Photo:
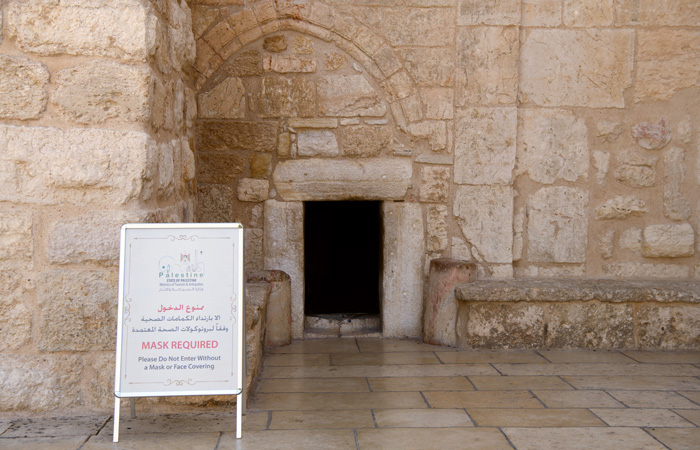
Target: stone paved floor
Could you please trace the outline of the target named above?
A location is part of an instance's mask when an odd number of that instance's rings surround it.
[[[274,350],[267,356],[259,385],[244,421],[243,440],[236,440],[234,414],[208,413],[151,416],[122,420],[120,444],[112,445],[112,420],[108,417],[92,417],[22,420],[0,420],[0,449],[65,450],[127,449],[206,450],[244,449],[249,450],[472,450],[700,450],[700,352],[578,351],[574,350],[526,351],[463,351],[400,340],[348,339],[302,341]]]

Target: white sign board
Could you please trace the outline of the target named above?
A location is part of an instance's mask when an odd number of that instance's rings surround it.
[[[127,224],[122,227],[121,240],[115,395],[121,397],[173,396],[191,395],[240,395],[243,389],[244,306],[243,301],[243,230],[240,224]]]

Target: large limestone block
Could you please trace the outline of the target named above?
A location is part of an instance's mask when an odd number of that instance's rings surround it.
[[[274,200],[266,200],[264,209],[265,224],[263,241],[264,265],[265,270],[279,270],[288,274],[291,279],[291,310],[292,336],[295,340],[303,338],[304,322],[304,210],[303,202],[281,202]]]
[[[116,335],[117,315],[116,307],[118,277],[116,271],[82,271],[59,270],[42,273],[37,281],[39,305],[41,309],[39,324],[41,335],[39,346],[40,350],[49,352],[70,351],[110,350],[114,348]]]
[[[71,129],[63,130],[45,127],[24,127],[0,125],[0,200],[48,204],[63,203],[84,204],[94,201],[104,201],[121,204],[136,198],[146,199],[151,195],[157,151],[156,144],[147,134],[139,132],[92,129]]]
[[[682,148],[674,147],[666,152],[664,156],[664,187],[663,191],[664,207],[664,213],[667,218],[678,221],[690,219],[691,214],[691,207],[689,202],[682,192],[682,187],[685,176],[685,160],[686,152]]]
[[[216,119],[236,119],[245,118],[247,109],[246,106],[246,91],[241,79],[237,77],[229,77],[209,91],[200,94],[198,98],[198,110],[201,118]]]
[[[518,159],[518,173],[528,173],[531,180],[546,184],[553,184],[556,180],[561,179],[572,182],[587,176],[589,165],[588,136],[584,118],[577,118],[575,114],[564,110],[525,109],[522,113],[520,144]]]
[[[339,155],[339,151],[337,139],[334,132],[327,130],[308,130],[298,133],[297,139],[297,152],[298,156],[311,157],[334,157]]]
[[[110,266],[116,266],[119,262],[120,227],[125,224],[143,222],[147,216],[145,212],[131,212],[120,211],[116,212],[97,212],[58,221],[50,227],[47,249],[48,260],[53,264],[68,264],[95,263]]]
[[[695,0],[616,0],[616,25],[666,26],[696,26],[700,21],[700,4]]]
[[[676,305],[670,306],[648,303],[639,306],[637,317],[639,340],[639,347],[646,349],[692,349],[696,350],[700,348],[700,309],[695,305]]]
[[[515,25],[519,24],[521,15],[521,5],[519,0],[458,0],[459,8],[459,12],[457,20],[457,25]]]
[[[342,200],[399,200],[403,199],[412,181],[412,166],[410,161],[402,159],[394,160],[367,158],[366,159],[344,160],[313,159],[284,161],[277,164],[273,177],[275,188],[280,196],[287,201]]]
[[[555,303],[547,306],[547,332],[545,340],[546,348],[589,348],[596,349],[629,348],[634,346],[634,307],[630,304],[616,304],[592,302],[584,303]]]
[[[631,187],[644,187],[653,186],[656,181],[656,170],[655,166],[659,157],[644,154],[629,149],[621,152],[618,157],[618,166],[614,173],[615,178],[619,181]]]
[[[207,121],[198,123],[195,130],[198,151],[215,151],[248,150],[272,152],[276,150],[277,134],[277,124],[264,122],[222,121]]]
[[[33,311],[27,307],[29,290],[31,286],[31,280],[27,280],[24,275],[19,272],[3,271],[0,275],[0,328],[2,332],[0,336],[0,347],[9,350],[15,350],[19,349],[32,340]]]
[[[426,226],[427,238],[426,247],[427,251],[432,253],[441,252],[447,249],[448,243],[448,231],[447,218],[448,210],[446,205],[430,205],[427,207],[426,220]]]
[[[393,202],[383,202],[382,209],[384,232],[384,254],[383,299],[381,311],[383,332],[384,337],[420,337],[422,327],[423,269],[423,258],[425,246],[422,211],[421,205],[417,203]]]
[[[644,228],[642,234],[642,256],[653,258],[667,257],[671,258],[678,257],[688,257],[694,255],[695,240],[694,229],[689,223],[682,223],[680,224],[669,224],[651,225]]]
[[[31,263],[34,248],[33,243],[33,222],[31,212],[9,211],[5,210],[0,214],[0,267],[6,268],[10,267],[25,268]]]
[[[419,193],[420,202],[446,202],[449,194],[450,180],[450,169],[448,166],[428,165],[421,169],[421,183]]]
[[[690,275],[690,267],[686,265],[668,264],[655,264],[633,263],[611,263],[603,265],[603,272],[608,275],[619,278],[652,278],[656,279],[671,278],[688,278]]]
[[[233,151],[226,152],[222,151],[217,151],[213,152],[207,151],[200,150],[198,155],[197,174],[198,183],[204,183],[225,184],[230,183],[237,179],[239,174],[245,169],[246,163],[246,157],[245,153]]]
[[[233,188],[227,185],[215,184],[208,184],[200,183],[198,186],[198,219],[202,222],[235,222],[232,206],[232,200],[235,195]]]
[[[455,169],[454,181],[459,184],[472,184],[477,185],[500,184],[508,185],[512,182],[515,163],[517,126],[517,112],[515,108],[474,108],[458,112],[455,133]]]
[[[550,27],[556,27],[561,24],[562,18],[562,4],[561,0],[522,0],[521,25],[527,27],[531,26]]]
[[[275,76],[266,76],[262,78],[260,91],[258,99],[258,105],[259,113],[264,117],[311,117],[315,115],[317,111],[317,92],[316,84],[311,80],[302,77],[286,78]]]
[[[523,303],[473,303],[459,302],[456,330],[457,330],[457,346],[462,349],[477,348],[499,349],[504,348],[544,348],[545,332],[545,325],[544,310],[542,306],[534,304]]]
[[[379,91],[374,88],[363,75],[328,75],[318,80],[318,92],[319,110],[322,115],[347,117],[360,116],[383,116],[388,108]]]
[[[8,36],[15,40],[19,48],[27,52],[37,53],[41,55],[55,55],[62,54],[111,57],[125,60],[144,61],[154,52],[157,20],[153,11],[140,0],[125,0],[117,2],[86,0],[61,1],[57,0],[7,0],[7,28]]]
[[[128,122],[144,121],[148,119],[151,88],[151,79],[150,70],[122,64],[112,61],[100,61],[94,60],[78,66],[59,71],[55,77],[56,86],[52,100],[68,117],[81,124],[97,124],[113,118]]]
[[[74,355],[45,355],[41,356],[27,355],[4,355],[0,364],[0,377],[3,387],[0,391],[0,403],[5,411],[50,411],[54,412],[63,408],[73,408],[81,406],[81,380],[83,373],[83,363],[81,357]]]
[[[697,87],[700,83],[700,66],[697,62],[700,58],[700,31],[689,29],[671,29],[665,28],[657,30],[639,30],[637,40],[637,61],[635,77],[635,100],[639,101],[645,99],[666,100],[679,90],[692,87]]]
[[[517,28],[483,27],[468,27],[459,30],[457,53],[456,104],[462,107],[469,104],[484,105],[514,104],[516,100],[518,84],[519,34]]]
[[[454,17],[455,13],[452,8],[408,8],[386,8],[382,10],[381,20],[377,21],[376,25],[383,33],[392,46],[422,46],[433,47],[451,45],[454,38]]]
[[[632,62],[634,54],[634,32],[630,30],[587,30],[533,29],[525,32],[520,53],[520,90],[523,101],[545,106],[574,106],[598,108],[613,107],[624,107],[623,91],[632,84]]]
[[[285,272],[279,271],[259,271],[248,276],[248,282],[256,282],[261,281],[269,284],[271,288],[267,309],[265,329],[265,347],[288,345],[292,342],[291,325],[291,279]]]
[[[528,219],[527,227],[528,235],[528,256],[531,261],[565,263],[584,263],[586,259],[586,252],[588,244],[588,221],[586,209],[589,199],[588,193],[582,189],[566,187],[548,187],[541,189],[530,197],[527,211]]]
[[[261,179],[244,178],[239,181],[237,192],[238,198],[240,201],[251,202],[259,202],[267,200],[269,196],[269,181]]]
[[[614,0],[565,0],[564,5],[564,24],[568,27],[594,27],[609,26],[613,24],[615,13]]]
[[[377,125],[359,125],[345,127],[341,130],[342,152],[345,156],[360,157],[376,157],[389,148],[392,142],[393,134],[392,130],[389,126]]]
[[[447,87],[453,85],[454,78],[455,58],[454,51],[450,48],[427,48],[416,47],[412,48],[402,48],[398,49],[398,53],[401,57],[407,70],[418,86],[440,86]]]
[[[608,200],[596,209],[596,218],[604,220],[617,219],[625,219],[632,216],[639,216],[648,212],[645,201],[633,196],[616,196],[615,198]]]
[[[49,80],[49,71],[44,65],[25,58],[0,55],[0,105],[0,118],[11,119],[34,119],[39,117],[45,109],[48,98],[47,88]]]
[[[513,263],[513,189],[508,186],[459,186],[455,194],[453,212],[464,236],[472,246],[472,253],[477,259],[490,263]]]

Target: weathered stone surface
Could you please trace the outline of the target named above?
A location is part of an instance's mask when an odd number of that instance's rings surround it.
[[[84,391],[83,403],[91,408],[102,411],[106,411],[114,407],[114,375],[113,373],[115,365],[115,352],[98,353],[94,358],[90,358],[85,361],[83,374],[85,379],[89,380],[88,387]],[[98,422],[94,425],[96,431],[102,425]]]
[[[292,140],[291,133],[287,132],[283,132],[279,134],[278,138],[277,153],[279,157],[284,158],[289,158],[291,155],[291,148]]]
[[[434,152],[444,151],[447,146],[447,124],[443,121],[421,121],[410,124],[405,128],[412,137],[412,141],[417,141],[421,139],[427,139],[431,149]]]
[[[458,35],[456,89],[456,105],[463,106],[471,104],[482,105],[514,104],[516,99],[518,86],[519,33],[517,29],[512,27],[505,28],[493,27],[471,27],[461,29]]]
[[[697,349],[700,345],[700,308],[694,305],[684,305],[670,306],[650,304],[644,304],[639,307],[637,314],[639,341],[639,346],[644,349]]]
[[[632,63],[634,43],[634,32],[630,30],[569,30],[533,29],[525,32],[520,55],[521,66],[520,73],[520,90],[523,101],[545,106],[575,106],[599,108],[610,107],[624,107],[623,91],[632,84]]]
[[[622,123],[616,122],[603,121],[596,124],[597,137],[603,142],[613,142],[619,137],[622,132],[624,128]]]
[[[344,54],[334,51],[324,54],[324,65],[326,69],[332,71],[341,69],[348,61],[348,58]]]
[[[198,39],[217,18],[219,13],[217,9],[199,5],[192,5],[190,6],[192,17],[192,29],[194,34],[194,38]]]
[[[430,252],[440,252],[446,250],[448,245],[447,208],[445,205],[429,205],[427,208],[427,215],[426,219],[427,227],[427,236],[426,249]]]
[[[74,129],[62,130],[44,127],[23,127],[0,125],[0,200],[42,204],[65,203],[84,204],[97,200],[122,204],[134,198],[150,196],[151,181],[153,177],[153,163],[156,152],[155,142],[146,133],[91,129]]]
[[[11,350],[15,350],[19,349],[31,341],[32,335],[31,331],[33,322],[33,312],[26,306],[27,296],[31,287],[31,281],[25,281],[19,272],[3,271],[0,275],[0,329],[2,329],[2,333],[0,333],[0,344],[4,349]]]
[[[261,81],[261,89],[258,100],[259,113],[264,117],[309,117],[314,116],[317,112],[317,99],[316,86],[314,82],[308,79],[300,77],[290,78],[285,78],[273,76],[264,76]]]
[[[419,195],[420,201],[425,202],[446,202],[449,193],[450,181],[450,167],[440,166],[431,166],[422,167],[421,175],[422,173]]]
[[[83,374],[83,364],[80,356],[70,355],[47,355],[43,356],[23,355],[3,355],[3,363],[0,367],[0,378],[4,387],[0,392],[0,401],[5,411],[52,411],[62,408],[80,407],[82,398],[80,382]],[[62,395],[55,395],[58,391]]]
[[[552,184],[558,179],[563,179],[567,181],[575,181],[582,177],[586,177],[589,165],[588,134],[584,119],[576,117],[573,113],[562,110],[551,110],[527,109],[522,112],[522,116],[517,172],[522,173],[528,173],[531,180],[546,184]]]
[[[523,0],[521,14],[521,26],[528,26],[555,27],[561,24],[562,18],[562,3],[558,0]]]
[[[436,119],[434,120],[450,119],[454,119],[454,90],[450,88],[424,88],[421,92],[423,103],[426,108],[426,119]]]
[[[223,68],[224,72],[229,76],[238,77],[261,75],[263,73],[262,66],[262,58],[260,52],[256,50],[246,50],[234,56],[227,62]]]
[[[564,25],[571,27],[594,27],[609,26],[613,24],[615,12],[614,0],[564,0]]]
[[[619,244],[621,248],[633,251],[640,252],[642,244],[642,229],[637,227],[633,227],[626,230],[621,234]]]
[[[39,322],[41,337],[38,347],[42,350],[50,352],[68,351],[112,350],[115,344],[117,311],[114,307],[117,297],[118,274],[113,271],[106,272],[88,271],[49,271],[41,274],[38,279],[38,300],[41,311]]]
[[[588,193],[578,188],[560,187],[550,187],[541,189],[531,196],[528,203],[528,256],[531,261],[546,262],[575,263],[585,263],[588,243],[588,221],[586,210],[589,198]]]
[[[632,216],[639,216],[649,212],[644,201],[632,196],[616,196],[615,198],[608,200],[596,209],[596,218],[605,220],[616,219],[625,219]]]
[[[200,151],[198,157],[197,174],[199,183],[219,183],[223,184],[232,182],[244,170],[246,162],[245,155],[238,152],[218,152]]]
[[[689,202],[685,197],[682,191],[682,187],[685,176],[685,158],[686,154],[685,150],[677,147],[673,147],[664,154],[664,187],[663,191],[664,207],[664,213],[667,218],[678,221],[690,219],[691,214],[691,207]]]
[[[146,121],[150,112],[149,104],[152,84],[150,70],[109,61],[94,60],[81,65],[59,71],[55,76],[56,87],[52,99],[53,103],[74,121],[83,124],[101,123],[114,118],[128,122]]]
[[[690,143],[693,133],[693,128],[692,121],[690,116],[686,116],[683,120],[679,121],[676,128],[677,131],[675,135],[680,141],[686,144]]]
[[[614,246],[615,230],[607,230],[600,236],[599,248],[601,255],[602,259],[608,259],[612,258],[614,250]]]
[[[249,161],[250,167],[251,176],[254,178],[267,178],[270,176],[272,169],[272,155],[268,153],[253,153],[250,157]]]
[[[246,92],[244,85],[240,78],[234,77],[230,77],[208,91],[200,94],[198,98],[198,110],[201,118],[212,119],[230,119],[245,118],[247,109]]]
[[[402,71],[397,72],[380,84],[386,93],[390,102],[402,99],[406,99],[414,94],[415,94],[415,87],[410,77],[406,71],[402,70]]]
[[[266,318],[267,309],[271,287],[268,283],[262,282],[252,282],[248,281],[245,286],[246,344],[246,391],[250,392],[252,387],[257,379],[259,371],[262,365],[262,359],[264,348],[264,342]]]
[[[596,171],[596,178],[597,182],[601,185],[605,183],[605,178],[609,170],[610,164],[610,153],[601,151],[594,151],[592,155],[594,167]]]
[[[298,128],[302,129],[307,128],[338,128],[338,119],[334,118],[291,118],[287,120],[287,125],[292,128],[296,129]]]
[[[447,87],[453,85],[454,78],[455,60],[454,52],[449,47],[445,48],[424,48],[417,47],[413,48],[402,48],[397,51],[401,57],[407,70],[418,86],[442,86]]]
[[[636,140],[637,144],[646,149],[654,150],[663,148],[671,139],[671,130],[664,119],[660,118],[657,124],[646,122],[642,122],[633,126],[632,129],[632,137]]]
[[[356,199],[371,200],[399,200],[403,199],[412,180],[412,166],[410,161],[402,159],[391,160],[383,159],[368,158],[351,160],[331,160],[325,159],[289,160],[278,163],[273,174],[275,188],[281,197],[287,201],[342,200]]]
[[[297,153],[299,156],[312,157],[334,157],[339,155],[338,143],[334,132],[327,130],[309,130],[298,133],[297,140]]]
[[[392,130],[389,126],[375,125],[359,125],[344,127],[341,131],[342,152],[345,156],[360,157],[373,157],[378,156],[389,148],[392,142],[393,134]]]
[[[281,52],[287,49],[287,43],[285,35],[276,35],[274,36],[269,36],[265,38],[263,44],[263,48],[267,51],[275,53]]]
[[[251,202],[259,202],[267,200],[269,196],[269,181],[267,180],[247,178],[243,178],[239,182],[237,191],[238,199],[242,201]]]
[[[198,186],[198,216],[200,221],[213,223],[224,222],[235,222],[232,209],[232,201],[235,195],[232,187],[225,185],[200,183]]]
[[[23,51],[46,55],[68,54],[77,55],[111,57],[126,60],[145,61],[154,50],[157,20],[153,12],[138,0],[126,0],[118,3],[100,2],[98,9],[93,0],[76,0],[68,2],[37,0],[12,0],[7,2],[7,35],[12,38]]]
[[[457,25],[517,25],[520,20],[520,1],[516,0],[508,0],[504,1],[492,0],[459,0],[459,14],[457,20]]]
[[[423,323],[423,342],[428,344],[453,346],[457,346],[456,329],[458,306],[454,293],[455,285],[476,280],[476,266],[460,261],[445,258],[430,260],[430,266],[428,286],[428,292],[424,306]]]
[[[114,211],[116,212],[97,212],[58,221],[50,227],[47,249],[48,260],[53,264],[65,264],[96,263],[115,267],[119,262],[120,227],[126,223],[134,223],[143,222],[146,216],[145,212]]]
[[[254,228],[245,228],[244,233],[244,252],[245,266],[247,271],[254,270],[262,270],[264,266],[263,247],[263,236],[264,234],[262,229]]]
[[[40,117],[46,107],[48,96],[47,88],[49,80],[49,71],[44,65],[25,58],[0,55],[0,92],[4,93],[0,97],[0,118],[11,119],[34,119]]]
[[[384,337],[420,337],[422,325],[423,261],[425,246],[422,211],[421,205],[417,203],[399,202],[382,202],[382,216],[384,221],[383,256],[384,272],[392,276],[384,276],[383,285],[384,298],[382,303],[381,314]]]
[[[458,112],[455,133],[455,182],[459,184],[508,184],[512,183],[516,152],[517,114],[516,108],[474,108]]]
[[[617,305],[613,304],[603,304],[590,302],[575,304],[553,304],[547,306],[547,333],[545,341],[545,345],[550,348],[589,348],[596,349],[629,348],[634,346],[634,307],[630,304]]]
[[[637,59],[635,79],[635,100],[639,101],[649,98],[659,100],[669,99],[674,93],[681,89],[698,86],[700,82],[700,66],[696,63],[700,56],[700,31],[681,29],[659,29],[657,30],[638,30],[637,35]]]
[[[381,97],[379,91],[375,90],[363,75],[328,75],[318,80],[319,111],[321,115],[346,117],[359,116],[383,116],[387,110],[387,106]]]
[[[312,73],[317,71],[317,63],[315,59],[307,57],[300,57],[288,55],[271,55],[263,58],[263,70],[267,72],[286,73]]]
[[[33,220],[30,212],[23,212],[19,211],[5,210],[0,217],[0,266],[5,268],[15,266],[25,268],[31,263],[34,248],[33,243]]]
[[[642,187],[653,186],[656,181],[656,172],[655,165],[659,157],[645,155],[631,150],[624,150],[618,157],[618,166],[614,173],[615,178],[623,183],[633,187]]]
[[[299,54],[312,54],[314,50],[313,40],[311,37],[302,35],[296,35],[293,41],[293,47],[294,53]]]
[[[605,274],[620,278],[653,278],[657,279],[670,278],[686,278],[690,276],[690,267],[681,265],[663,264],[627,263],[610,263],[603,265],[603,271]]]
[[[452,45],[454,37],[454,10],[450,8],[383,8],[381,17],[377,17],[372,25],[377,27],[387,39],[392,46],[439,46]]]
[[[700,21],[700,6],[693,0],[617,0],[616,5],[617,17],[616,24],[621,25],[669,26],[696,26]]]
[[[511,263],[513,259],[512,251],[513,233],[512,227],[513,209],[513,192],[511,187],[503,186],[459,186],[456,191],[453,212],[464,236],[472,246],[472,254],[478,260],[493,263]]]
[[[642,255],[646,257],[656,258],[663,257],[686,257],[694,255],[695,242],[694,231],[691,225],[687,223],[680,224],[672,224],[650,225],[644,228],[642,234]]]
[[[292,338],[297,339],[303,338],[304,320],[304,274],[303,261],[304,249],[303,202],[280,202],[268,199],[265,203],[265,211],[266,225],[264,231],[264,269],[269,270],[282,270],[291,277],[291,310]]]
[[[291,329],[291,279],[286,273],[278,270],[262,271],[252,273],[248,277],[248,282],[264,282],[270,284],[271,290],[267,307],[265,333],[265,343],[266,347],[286,345],[290,344],[292,340]]]
[[[544,330],[545,320],[542,306],[524,303],[506,304],[492,304],[459,302],[456,328],[457,332],[457,346],[464,349],[473,348],[539,348],[544,346],[545,335]]]
[[[271,152],[276,150],[277,123],[265,122],[243,122],[221,121],[198,122],[196,129],[196,135],[197,147],[199,151],[234,150],[250,150]]]

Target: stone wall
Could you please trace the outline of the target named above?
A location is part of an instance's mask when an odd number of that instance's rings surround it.
[[[131,0],[109,1],[85,0],[4,0],[0,2],[0,268],[0,410],[53,411],[66,408],[108,410],[112,407],[120,226],[127,222],[192,221],[195,217],[194,187],[195,163],[190,131],[196,116],[195,96],[189,79],[195,51],[189,7],[183,0]]]

